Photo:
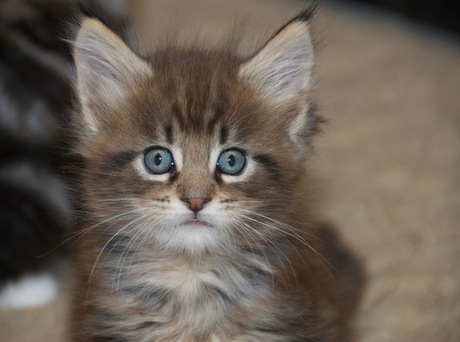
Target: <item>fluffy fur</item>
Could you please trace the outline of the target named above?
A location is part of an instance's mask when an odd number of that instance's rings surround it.
[[[75,41],[75,56],[78,78],[80,143],[76,150],[86,159],[82,177],[86,215],[81,231],[78,260],[78,284],[74,302],[73,341],[246,341],[346,341],[350,339],[350,321],[358,301],[362,282],[362,274],[357,261],[340,242],[333,230],[315,221],[305,200],[305,162],[309,154],[310,139],[320,119],[311,111],[308,99],[313,53],[309,30],[310,11],[305,11],[286,25],[252,58],[245,61],[225,50],[166,48],[142,59],[100,22],[90,19],[84,21]],[[173,154],[174,164],[169,172],[157,175],[147,171],[144,154],[153,147],[166,148]],[[237,149],[245,154],[246,167],[236,175],[224,174],[216,165],[220,154],[226,149]]]

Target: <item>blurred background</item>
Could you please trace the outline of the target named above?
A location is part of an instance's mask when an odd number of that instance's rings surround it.
[[[457,1],[447,0],[438,1],[420,0],[357,0],[357,2],[366,3],[378,7],[385,8],[393,12],[398,13],[406,17],[418,20],[432,25],[437,26],[457,32],[460,32],[460,22],[459,18],[460,12],[460,5]]]
[[[360,1],[320,1],[319,12],[313,24],[317,45],[314,98],[327,121],[316,141],[316,149],[311,161],[311,167],[321,181],[315,190],[323,216],[335,224],[345,239],[365,262],[368,276],[368,284],[356,322],[358,341],[460,342],[460,22],[459,3],[454,1],[376,0]],[[183,41],[196,40],[211,44],[221,40],[237,27],[242,35],[241,53],[248,53],[257,49],[270,34],[306,6],[308,2],[297,0],[182,0],[128,0],[123,2],[103,2],[106,9],[127,20],[141,38],[141,49],[152,49],[172,31],[180,33]],[[65,257],[57,256],[65,261],[51,265],[51,271],[59,281],[59,295],[53,302],[38,308],[0,311],[0,341],[15,342],[28,341],[65,342],[69,299],[72,287],[72,269]],[[0,11],[0,29],[5,30],[8,14]],[[0,63],[7,54],[3,45],[0,51]],[[68,237],[72,228],[70,223],[61,240]],[[4,91],[0,95],[0,101],[8,94]],[[19,7],[24,2],[13,2]]]

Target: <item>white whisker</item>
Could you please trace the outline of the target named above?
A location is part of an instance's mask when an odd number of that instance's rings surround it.
[[[247,215],[240,215],[249,220],[262,225],[268,228],[273,229],[281,233],[293,238],[301,243],[312,251],[319,259],[321,263],[326,263],[330,267],[335,270],[337,270],[326,260],[306,239],[296,232],[297,229],[293,227],[266,216],[249,210],[238,208],[238,210],[261,217],[281,226],[281,227],[258,220]],[[296,251],[304,264],[308,269],[308,267],[302,256],[298,250],[291,244],[293,243],[288,240]],[[325,269],[329,271],[326,266]]]
[[[121,233],[123,232],[129,227],[141,219],[141,217],[139,217],[134,220],[133,220],[126,224],[120,229],[117,230],[115,234],[114,234],[108,239],[99,252],[94,263],[90,273],[88,281],[90,285],[94,273],[99,262],[99,260],[106,248],[112,241],[114,239]],[[101,266],[103,262],[104,263],[107,257],[111,252],[118,244],[119,240],[109,251],[104,258],[101,263]],[[138,212],[142,210],[138,209],[137,209],[130,212],[124,213],[124,215],[128,215],[133,213],[134,212]],[[116,215],[117,217],[121,217],[121,213],[120,215]],[[135,227],[130,230],[131,231],[136,228]],[[102,222],[98,224],[102,224]],[[108,220],[105,221],[109,222]],[[89,289],[89,285],[88,290],[89,292]]]

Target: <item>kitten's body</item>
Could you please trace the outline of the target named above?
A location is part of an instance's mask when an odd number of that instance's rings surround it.
[[[359,297],[361,275],[356,261],[340,243],[329,228],[319,226],[311,216],[305,198],[305,160],[309,153],[309,142],[319,120],[309,109],[307,98],[312,53],[306,20],[310,13],[304,12],[285,27],[252,59],[244,62],[229,52],[172,48],[158,52],[146,62],[135,55],[115,36],[99,23],[89,20],[84,23],[75,43],[81,108],[80,123],[84,128],[78,151],[85,157],[86,163],[82,176],[88,221],[82,231],[79,250],[79,283],[75,302],[74,341],[241,341],[346,341],[349,337],[349,322]],[[168,150],[175,161],[166,172],[154,173],[146,160],[149,151]],[[244,154],[244,167],[233,175],[223,164],[234,166],[234,160],[221,160],[224,151],[231,151],[231,159]],[[161,166],[167,155],[156,155],[157,166]]]

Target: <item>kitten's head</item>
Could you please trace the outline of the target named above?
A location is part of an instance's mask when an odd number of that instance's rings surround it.
[[[303,175],[304,162],[309,150],[309,140],[319,119],[309,110],[308,96],[313,60],[313,52],[309,29],[309,12],[303,12],[279,30],[257,54],[243,61],[228,52],[210,51],[203,48],[190,49],[170,48],[158,52],[146,59],[139,57],[112,32],[96,20],[88,19],[84,21],[76,39],[74,54],[77,66],[78,90],[81,107],[79,125],[82,132],[79,150],[87,160],[84,181],[89,209],[97,220],[111,224],[118,234],[140,242],[175,251],[179,250],[193,253],[222,251],[230,246],[251,247],[287,237],[278,222],[288,222],[295,211],[299,182]]]

